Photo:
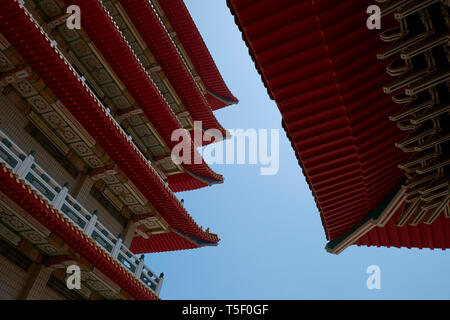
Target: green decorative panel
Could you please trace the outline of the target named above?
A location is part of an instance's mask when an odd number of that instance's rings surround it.
[[[27,181],[44,195],[48,200],[52,201],[55,197],[55,193],[54,193],[37,179],[33,174],[29,173],[28,173],[25,179]]]
[[[86,225],[86,223],[82,218],[78,217],[76,213],[71,210],[70,209],[65,203],[60,210],[68,217],[78,226],[82,229],[84,229]]]
[[[105,241],[103,237],[96,231],[95,230],[92,234],[92,238],[99,244],[108,252],[110,253],[111,252],[113,248],[112,245]]]
[[[13,147],[12,146],[11,142],[5,138],[1,140],[3,141],[2,142],[9,148]]]
[[[13,168],[15,168],[18,163],[19,162],[7,153],[9,152],[5,151],[0,145],[0,157],[9,165]]]

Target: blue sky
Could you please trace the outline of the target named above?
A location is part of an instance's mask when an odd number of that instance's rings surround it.
[[[146,255],[146,262],[154,272],[165,272],[165,278],[161,298],[165,299],[450,299],[450,254],[442,250],[350,247],[337,256],[325,252],[326,239],[314,200],[306,183],[289,142],[281,126],[281,116],[274,102],[270,100],[224,0],[185,0],[186,4],[227,84],[240,103],[216,112],[216,116],[226,129],[280,129],[280,168],[278,174],[273,176],[260,176],[258,165],[211,165],[212,169],[224,175],[224,184],[193,191],[176,194],[185,200],[184,205],[198,223],[221,237],[219,246],[190,250]],[[374,264],[381,268],[381,290],[368,290],[366,286],[366,268]]]

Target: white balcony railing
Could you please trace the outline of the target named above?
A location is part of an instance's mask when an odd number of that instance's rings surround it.
[[[157,295],[159,295],[163,281],[163,276],[157,276],[144,264],[143,257],[139,258],[134,255],[122,242],[121,236],[115,237],[97,218],[97,209],[92,214],[88,211],[75,199],[68,192],[68,186],[67,184],[62,187],[43,170],[34,160],[34,151],[27,155],[0,130],[0,161],[3,162],[31,186],[41,195],[49,201],[56,209],[60,211],[74,223],[77,227],[94,240],[115,259],[116,259]]]

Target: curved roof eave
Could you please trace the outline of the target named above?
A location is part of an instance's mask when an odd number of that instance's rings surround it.
[[[189,56],[196,70],[200,76],[211,97],[212,98],[208,99],[213,110],[216,110],[239,102],[237,98],[231,93],[223,79],[201,35],[186,6],[182,0],[165,0],[159,2],[160,5],[181,42],[185,50]]]

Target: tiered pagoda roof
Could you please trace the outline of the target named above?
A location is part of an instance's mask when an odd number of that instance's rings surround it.
[[[438,74],[431,69],[406,81],[403,76],[391,86],[392,75],[401,75],[417,61],[406,58],[407,64],[397,61],[393,64],[384,57],[402,53],[410,46],[422,47],[434,54],[433,48],[442,48],[448,36],[448,13],[445,1],[377,1],[383,4],[383,33],[368,29],[366,22],[369,17],[366,11],[373,1],[306,0],[302,1],[291,0],[273,1],[228,0],[228,4],[242,33],[246,44],[271,98],[275,100],[282,115],[284,127],[315,198],[329,243],[326,249],[337,254],[350,244],[366,245],[429,248],[448,248],[450,244],[450,221],[448,217],[448,146],[445,137],[448,130],[448,112],[441,109],[448,99],[448,61],[442,64],[443,70]],[[441,179],[436,197],[431,197],[425,184],[422,192],[434,201],[431,206],[418,204],[406,213],[410,216],[416,212],[417,221],[400,222],[396,219],[404,215],[416,197],[417,188],[407,196],[403,194],[409,187],[402,182],[413,180],[412,171],[404,173],[402,165],[411,156],[399,148],[413,140],[417,151],[428,148],[425,140],[431,139],[430,147],[435,138],[444,144],[436,150],[436,156],[443,160],[434,166],[424,159],[417,168],[417,161],[413,164],[415,169],[429,172]],[[418,37],[412,42],[406,26],[406,21],[412,25],[419,24],[421,15],[436,25],[436,37],[442,40],[427,44]],[[434,96],[434,102],[411,111],[402,118],[407,120],[397,126],[392,120],[401,112],[403,103],[421,100],[420,92]],[[420,126],[412,117],[433,113],[435,108],[446,114],[440,121]],[[410,123],[408,129],[417,129],[416,135],[422,134],[425,126],[436,128],[419,137],[407,136],[405,122]],[[400,20],[402,29],[388,29],[395,26],[395,18]],[[431,210],[436,214],[432,218],[421,220]],[[404,21],[397,16],[407,11],[409,17]],[[445,23],[440,20],[447,16],[447,31],[442,30]],[[399,40],[390,47],[385,42]],[[398,94],[392,98],[385,94],[391,92]],[[387,14],[398,11],[394,19]],[[397,92],[404,87],[408,88],[405,93]],[[439,52],[435,61],[443,57]],[[422,79],[428,84],[423,86]]]
[[[26,67],[30,75],[45,83],[46,97],[54,97],[56,104],[70,113],[69,120],[76,125],[96,149],[103,150],[102,160],[105,164],[97,163],[99,167],[92,170],[91,176],[96,179],[104,179],[108,172],[121,172],[142,197],[147,201],[146,210],[155,210],[166,225],[166,232],[146,234],[141,228],[139,236],[135,237],[130,248],[135,254],[198,248],[207,245],[217,245],[219,239],[217,235],[203,230],[186,211],[172,192],[191,190],[222,182],[222,176],[212,171],[205,162],[179,165],[177,171],[171,172],[162,165],[174,167],[170,159],[170,151],[178,142],[170,140],[173,130],[185,128],[192,130],[191,121],[202,121],[203,129],[217,129],[226,134],[211,111],[236,102],[221,78],[187,10],[182,12],[184,20],[190,23],[188,31],[196,36],[196,44],[203,44],[197,49],[191,47],[185,51],[196,56],[195,64],[190,69],[182,56],[186,54],[182,44],[174,42],[155,9],[149,2],[113,1],[107,4],[115,6],[108,12],[100,1],[80,0],[69,2],[59,1],[60,5],[78,4],[82,13],[81,39],[88,45],[86,51],[92,54],[108,68],[107,72],[117,86],[119,94],[136,103],[122,109],[113,95],[100,95],[100,91],[107,92],[100,81],[92,81],[91,71],[101,70],[100,66],[87,63],[86,53],[80,54],[78,48],[72,47],[73,35],[57,29],[65,23],[65,13],[41,3],[43,13],[30,12],[22,6],[20,1],[8,0],[0,3],[0,30],[3,45],[21,61],[20,65]],[[154,128],[152,141],[160,143],[159,149],[164,151],[158,156],[152,151],[158,151],[142,141],[146,138],[135,134],[139,127],[132,122],[139,123],[150,123],[147,128]],[[66,240],[66,229],[49,223],[48,228]],[[138,57],[137,47],[131,47],[131,37],[140,43],[145,54]],[[84,63],[81,71],[66,58],[66,54]],[[130,32],[122,33],[117,19],[125,19]],[[137,223],[154,216],[155,212],[134,216]],[[199,157],[193,139],[191,145],[192,159]],[[2,185],[9,188],[20,189],[11,175],[11,183]],[[50,38],[48,33],[63,39],[60,43]],[[52,211],[45,205],[36,204],[36,208]],[[199,61],[206,57],[206,68]],[[24,207],[28,202],[16,199]],[[197,66],[201,75],[195,77]],[[155,82],[156,78],[161,80],[156,87]],[[144,66],[147,60],[151,62],[149,66]],[[161,88],[168,89],[161,93]],[[142,298],[142,291],[137,297]]]
[[[0,3],[0,46],[4,67],[12,71],[2,74],[0,81],[2,87],[13,84],[2,92],[21,106],[21,110],[45,132],[49,132],[49,126],[55,129],[50,135],[58,145],[71,155],[95,183],[95,189],[104,194],[127,219],[132,219],[138,227],[129,249],[135,253],[144,253],[190,249],[218,244],[218,236],[199,226],[187,212],[173,192],[196,189],[222,182],[224,178],[211,170],[198,153],[196,147],[226,138],[226,133],[211,111],[237,102],[226,86],[184,4],[180,2],[167,16],[157,1],[93,1],[89,0],[57,1],[37,0],[24,6],[21,1],[7,0]],[[89,213],[77,203],[67,204],[75,198],[62,198],[64,208],[55,206],[54,191],[42,189],[44,193],[36,192],[34,184],[16,173],[19,167],[33,160],[32,154],[26,158],[21,150],[17,156],[23,157],[15,163],[2,163],[14,159],[8,153],[20,149],[2,133],[3,148],[12,149],[2,156],[1,191],[63,241],[111,279],[135,299],[156,299],[163,279],[154,275],[150,271],[134,270],[140,264],[127,248],[122,248],[121,235],[115,236],[106,230],[102,231],[117,249],[104,249],[82,231],[91,230],[85,224],[85,219],[96,228],[96,213]],[[171,151],[178,142],[170,138],[176,129],[187,129],[191,147],[191,163],[176,164],[171,158]],[[70,5],[79,5],[82,16],[82,30],[66,29],[66,8]],[[201,121],[203,130],[216,129],[221,133],[208,142],[194,140],[194,121]],[[135,263],[124,268],[115,257],[120,251]],[[44,173],[40,173],[46,181],[53,181],[50,187],[63,194],[62,187]],[[67,219],[67,205],[80,212]]]
[[[216,235],[207,233],[201,230],[157,173],[116,122],[70,65],[61,53],[41,31],[31,18],[13,1],[1,3],[4,7],[1,32],[16,50],[21,54],[33,71],[37,73],[75,118],[103,148],[118,167],[122,169],[129,178],[158,211],[171,227],[206,243],[216,244],[219,240]],[[126,65],[126,55],[133,57],[131,51],[114,26],[97,2],[87,2],[96,5],[86,10],[85,22],[91,17],[87,12],[91,12],[95,19],[86,25],[93,25],[99,34],[108,26],[108,36],[103,35],[103,39],[116,39],[108,45],[116,50],[104,52],[119,75],[128,76],[130,90],[141,100],[143,108],[149,107],[156,112],[148,114],[154,119],[158,115],[161,122],[155,121],[156,125],[167,133],[168,127],[177,125],[176,119],[167,112],[167,106],[143,71],[137,71],[138,62],[134,58],[134,64]],[[197,247],[186,237],[180,237],[176,232],[170,231],[163,240],[158,235],[155,240],[151,235],[145,242],[152,243],[147,251],[145,245],[138,241],[138,252],[176,250]],[[100,49],[106,48],[106,42],[97,42]],[[117,45],[122,38],[123,46]],[[110,22],[99,23],[106,20]],[[207,166],[203,164],[197,167]]]

